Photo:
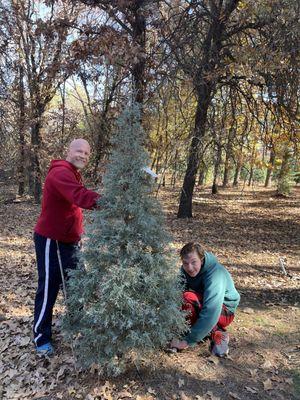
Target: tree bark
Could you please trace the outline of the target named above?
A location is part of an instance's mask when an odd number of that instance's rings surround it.
[[[254,165],[255,150],[256,148],[256,143],[254,143],[253,146],[251,154],[250,166],[250,170],[248,182],[248,186],[252,186],[251,185],[253,179]]]
[[[217,181],[222,158],[222,147],[220,143],[217,143],[217,151],[215,163],[214,168],[214,173],[212,189],[212,194],[217,194],[218,192],[218,186]]]
[[[267,169],[267,172],[265,182],[265,187],[269,187],[270,182],[271,180],[271,176],[273,169],[275,161],[275,153],[273,145],[270,150],[270,154],[269,165]]]
[[[203,186],[204,185],[207,171],[207,168],[204,162],[202,161],[201,160],[200,166],[200,170],[198,178],[198,184],[199,186]]]
[[[25,192],[25,136],[24,132],[25,124],[25,108],[24,85],[24,72],[23,67],[20,63],[19,68],[19,155],[18,178],[18,195],[23,196]]]
[[[63,145],[65,141],[65,122],[66,106],[65,108],[66,98],[65,81],[64,81],[62,85],[62,89],[60,86],[60,91],[62,103],[62,115],[61,134],[61,144]]]
[[[197,68],[194,81],[195,88],[197,95],[197,105],[194,129],[194,133],[189,151],[188,163],[181,193],[180,201],[177,218],[188,218],[192,217],[192,199],[199,163],[199,154],[206,128],[208,109],[210,105],[212,96],[218,81],[218,76],[215,69],[219,63],[221,55],[223,33],[225,29],[225,25],[230,15],[234,10],[238,4],[238,0],[232,0],[225,5],[223,18],[219,18],[222,11],[222,2],[220,2],[218,8],[215,3],[211,2],[212,13],[215,17],[212,20],[203,43],[202,51],[203,57]]]
[[[226,188],[229,184],[229,174],[231,169],[230,164],[232,157],[232,146],[235,133],[235,131],[234,127],[231,127],[229,130],[228,138],[226,146],[226,152],[224,169],[223,182],[222,186]]]
[[[283,155],[281,167],[278,178],[277,195],[282,196],[286,196],[290,194],[291,190],[290,173],[291,167],[290,163],[292,154],[289,148],[288,144],[286,144]]]
[[[178,164],[177,165],[178,153],[178,149],[176,149],[174,157],[173,171],[171,179],[171,186],[174,188],[176,184],[176,180]]]
[[[39,204],[41,200],[42,187],[41,174],[39,155],[40,146],[41,142],[40,134],[41,122],[39,117],[38,120],[34,124],[31,129],[31,140],[32,150],[31,167],[33,174],[33,193],[35,202]]]
[[[180,202],[177,217],[180,218],[188,218],[192,217],[192,199],[199,163],[199,152],[205,132],[208,109],[210,104],[213,87],[211,82],[207,82],[204,79],[198,90],[198,99],[195,120],[194,134],[192,140],[189,151],[188,163],[181,192]]]
[[[98,174],[99,164],[105,153],[105,149],[107,146],[109,134],[109,130],[106,113],[103,112],[101,116],[101,121],[99,125],[97,130],[99,131],[97,136],[96,149],[96,154],[94,164],[93,174],[93,178],[96,184],[98,183],[98,178],[99,180]]]
[[[34,197],[35,203],[40,203],[41,200],[42,188],[41,172],[39,156],[40,158],[41,134],[41,122],[45,109],[45,104],[40,103],[33,105],[32,116],[33,114],[31,129],[31,164],[30,185],[31,193]],[[38,98],[38,96],[35,97]]]
[[[240,173],[242,165],[241,165],[240,161],[237,161],[237,162],[234,175],[233,186],[234,187],[238,186]]]
[[[137,62],[133,64],[132,69],[132,73],[134,85],[135,93],[135,101],[141,105],[141,111],[144,100],[144,94],[146,85],[145,82],[145,69],[146,61],[145,56],[146,48],[145,50],[146,42],[146,19],[143,13],[143,9],[140,4],[140,1],[136,1],[133,14],[135,15],[132,22],[133,36],[133,40],[134,44],[138,46]]]

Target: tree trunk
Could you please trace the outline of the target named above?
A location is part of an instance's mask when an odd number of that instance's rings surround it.
[[[184,179],[180,200],[179,208],[177,216],[179,218],[188,218],[192,217],[192,199],[199,163],[199,152],[205,132],[208,108],[211,100],[211,95],[213,88],[211,82],[205,82],[204,79],[198,90],[198,99],[195,120],[194,134],[192,140],[189,151],[188,164]]]
[[[238,161],[236,165],[235,173],[234,176],[233,185],[234,187],[238,186],[240,173],[241,169],[242,166],[240,162]]]
[[[249,177],[248,182],[248,186],[252,186],[251,185],[253,179],[254,165],[255,150],[256,148],[256,143],[254,143],[253,146],[251,154],[250,169]]]
[[[32,150],[31,157],[31,167],[33,175],[33,193],[35,202],[39,204],[41,200],[42,187],[41,176],[40,164],[39,157],[40,141],[41,143],[40,132],[41,125],[39,116],[38,119],[34,124],[31,129],[31,143],[32,147],[31,152]]]
[[[173,171],[171,179],[171,186],[174,188],[176,184],[177,169],[178,165],[177,164],[178,154],[178,150],[176,149],[174,158],[174,162]]]
[[[33,150],[32,144],[29,149],[29,155],[28,153],[30,167],[27,172],[28,188],[28,193],[32,196],[34,196],[34,163]]]
[[[275,161],[275,152],[273,146],[272,147],[270,151],[270,154],[269,165],[267,169],[267,172],[265,182],[265,187],[269,187],[270,182],[271,178],[271,176],[273,169]]]
[[[19,154],[18,177],[18,195],[23,196],[25,192],[25,136],[24,132],[25,122],[25,107],[24,88],[24,84],[23,80],[24,76],[24,71],[22,66],[20,63],[19,70]]]
[[[66,110],[65,112],[66,106],[65,108],[66,97],[65,82],[64,80],[62,87],[61,89],[60,87],[60,91],[62,103],[62,116],[61,133],[61,139],[60,141],[62,146],[64,145],[65,141],[65,116]]]
[[[250,188],[253,178],[253,173],[254,167],[252,163],[251,165],[249,175],[248,184],[247,184]]]
[[[278,178],[277,195],[285,196],[289,195],[291,191],[291,187],[290,174],[291,167],[290,163],[292,154],[290,150],[288,145],[286,145],[283,156],[282,163],[280,171]]]
[[[229,130],[228,138],[226,146],[226,152],[224,170],[223,182],[222,186],[225,187],[227,187],[229,183],[229,178],[230,168],[231,170],[230,164],[232,157],[232,145],[235,132],[234,126],[233,128],[232,126]]]
[[[39,154],[41,143],[41,124],[42,116],[45,110],[45,105],[40,103],[33,105],[32,119],[31,132],[31,155],[30,160],[31,160],[30,183],[30,192],[34,197],[35,203],[40,203],[41,199],[42,189],[41,172],[40,165]]]
[[[218,188],[217,181],[222,158],[222,148],[220,143],[217,143],[217,151],[215,163],[214,168],[214,173],[212,189],[212,194],[217,194],[218,192]]]
[[[102,113],[101,117],[101,121],[97,129],[98,132],[96,145],[95,148],[95,158],[93,172],[93,178],[96,184],[98,183],[99,179],[98,172],[100,161],[103,157],[105,153],[105,149],[107,146],[108,139],[109,133],[109,129],[108,124],[106,120],[106,113]]]
[[[146,19],[143,13],[143,9],[140,5],[140,1],[136,1],[135,4],[134,15],[134,19],[132,23],[133,35],[133,39],[134,43],[138,46],[139,50],[137,57],[138,61],[132,65],[132,73],[134,85],[135,93],[135,101],[141,105],[143,105],[145,88],[145,63],[146,29]]]
[[[197,67],[194,80],[195,87],[197,95],[197,106],[195,118],[195,124],[192,141],[189,151],[187,170],[185,174],[177,217],[180,218],[187,218],[192,217],[192,200],[196,177],[199,165],[199,154],[206,128],[208,110],[218,78],[215,69],[219,62],[222,48],[222,37],[225,27],[225,23],[238,4],[236,1],[229,2],[224,10],[224,18],[215,18],[209,28],[203,43],[203,56],[201,62]]]
[[[206,166],[203,161],[202,161],[200,165],[200,170],[198,180],[198,184],[199,186],[203,186],[205,182],[207,170]]]

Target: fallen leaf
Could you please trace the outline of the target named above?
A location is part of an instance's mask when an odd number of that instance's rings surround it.
[[[18,344],[20,347],[24,347],[28,345],[31,341],[31,337],[27,336],[27,337],[20,338],[20,341],[19,339]]]
[[[247,314],[253,314],[254,312],[254,310],[252,308],[248,307],[247,307],[242,310],[242,311]]]
[[[183,385],[184,387],[185,381],[183,379],[179,378],[178,382],[178,386],[180,389]]]
[[[216,365],[219,365],[220,362],[219,359],[215,356],[212,355],[208,357],[207,360],[207,361]]]
[[[107,381],[106,380],[105,384],[98,388],[94,388],[93,392],[92,392],[94,396],[99,397],[104,400],[113,400],[113,398],[110,392],[112,388],[111,387],[109,382]]]
[[[206,394],[206,396],[209,396],[210,400],[220,400],[220,397],[215,396],[213,393],[214,392],[208,391]]]
[[[122,391],[118,394],[117,399],[131,398],[134,396],[128,391],[124,390]]]
[[[192,399],[183,392],[185,391],[180,391],[179,395],[180,393],[180,400],[190,400]]]
[[[250,369],[249,372],[252,378],[255,378],[257,375],[257,369]]]
[[[255,388],[253,388],[251,387],[245,386],[245,388],[248,392],[252,393],[256,393],[259,391]]]
[[[267,380],[263,382],[264,390],[271,390],[273,386],[272,383],[272,381],[268,378]]]
[[[70,387],[69,389],[68,387],[68,391],[69,395],[75,395],[76,393],[76,389],[74,387]]]
[[[57,373],[56,379],[58,380],[60,377],[64,376],[65,373],[67,369],[67,365],[66,367],[65,365],[61,367]]]
[[[18,370],[16,369],[10,369],[8,370],[4,373],[4,377],[7,376],[11,379],[12,378],[18,373]]]
[[[274,375],[270,378],[271,380],[272,381],[273,381],[281,383],[283,382],[283,378],[279,376]]]
[[[229,396],[233,398],[233,399],[240,400],[242,399],[236,394],[231,392],[229,392]]]
[[[264,369],[269,369],[273,367],[273,364],[270,362],[272,361],[266,360],[262,366],[260,366]]]
[[[147,389],[148,393],[155,395],[156,395],[156,391],[150,387]]]
[[[99,366],[95,363],[92,363],[90,367],[90,370],[91,374],[94,374],[98,372],[98,370]]]

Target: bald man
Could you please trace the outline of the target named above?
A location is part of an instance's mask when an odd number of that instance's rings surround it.
[[[43,189],[42,210],[34,230],[34,239],[36,252],[38,272],[38,286],[35,299],[34,324],[34,339],[37,352],[41,354],[51,355],[53,351],[51,340],[52,333],[51,329],[53,309],[62,280],[61,273],[61,266],[64,272],[69,269],[75,269],[78,263],[78,246],[83,230],[82,209],[93,209],[96,205],[99,194],[89,190],[83,186],[80,170],[87,165],[90,155],[90,145],[85,139],[76,139],[71,142],[68,149],[66,160],[52,160]]]

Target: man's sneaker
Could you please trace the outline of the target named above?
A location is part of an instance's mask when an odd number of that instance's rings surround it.
[[[52,344],[49,342],[40,346],[36,346],[36,350],[39,355],[48,356],[49,356],[53,355],[54,351]]]
[[[212,354],[217,356],[220,357],[225,357],[228,355],[229,351],[229,347],[228,345],[229,341],[229,337],[228,333],[220,330],[217,330],[211,333],[211,344],[210,349]]]

